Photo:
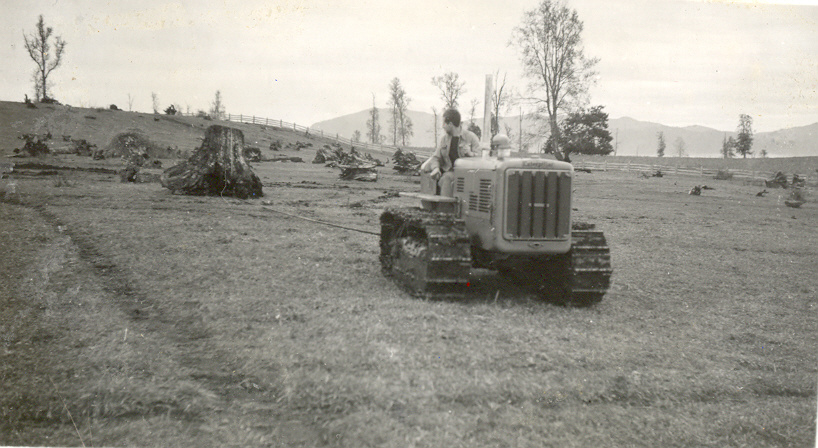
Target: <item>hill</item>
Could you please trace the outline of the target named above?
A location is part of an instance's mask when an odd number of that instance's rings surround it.
[[[101,149],[109,149],[117,135],[128,132],[144,135],[157,147],[189,152],[200,146],[205,131],[210,125],[224,123],[200,117],[143,113],[101,108],[80,108],[64,105],[37,104],[35,108],[29,108],[24,103],[0,101],[0,157],[12,157],[15,148],[23,148],[24,142],[19,138],[26,133],[42,136],[50,132],[52,138],[48,143],[52,150],[72,145],[63,138],[83,139]],[[315,148],[333,141],[313,134],[308,135],[288,129],[283,129],[266,126],[229,122],[229,126],[243,130],[246,145],[257,147],[267,153],[271,143],[277,141],[283,146],[299,141],[312,143]]]
[[[609,119],[609,128],[617,149],[617,155],[637,156],[656,155],[657,132],[663,132],[667,143],[666,156],[675,156],[678,152],[678,141],[683,142],[686,155],[692,157],[720,157],[720,152],[724,138],[737,135],[734,131],[722,131],[702,126],[674,127],[651,122],[637,120],[627,117]],[[755,134],[753,150],[756,155],[765,149],[769,157],[795,157],[818,156],[818,123],[807,126]],[[369,109],[363,111],[316,123],[310,128],[350,138],[355,130],[359,130],[364,138],[366,134],[366,123],[369,118]],[[409,111],[409,118],[413,121],[414,134],[408,147],[434,147],[434,114],[416,111]],[[504,128],[510,127],[512,140],[518,140],[521,120],[519,116],[503,117]],[[381,119],[382,135],[387,134],[389,109],[379,109]],[[533,133],[537,125],[528,117],[523,117],[522,126],[526,133]],[[482,117],[475,117],[475,123],[482,123]],[[531,143],[531,147],[536,147],[539,143]],[[387,143],[391,143],[391,139],[387,139]]]

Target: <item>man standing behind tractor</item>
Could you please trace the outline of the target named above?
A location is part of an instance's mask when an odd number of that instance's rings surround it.
[[[421,167],[421,171],[430,173],[431,177],[437,182],[440,195],[449,197],[453,196],[453,186],[454,176],[453,171],[455,159],[462,157],[474,157],[480,153],[480,141],[474,133],[462,128],[460,113],[455,109],[447,109],[443,115],[443,129],[445,133],[431,156]]]

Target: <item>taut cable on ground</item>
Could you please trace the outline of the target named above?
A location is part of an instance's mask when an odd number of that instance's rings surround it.
[[[380,232],[374,232],[366,230],[349,227],[338,224],[328,222],[305,217],[285,212],[272,208],[268,206],[262,206],[262,209],[276,213],[303,220],[308,221],[315,223],[343,229],[357,232],[367,234],[373,235],[380,236]]]

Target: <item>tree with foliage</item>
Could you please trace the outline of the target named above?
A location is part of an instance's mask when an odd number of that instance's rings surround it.
[[[226,116],[225,108],[221,94],[218,89],[215,93],[215,97],[213,102],[211,104],[210,117],[214,119],[222,119]]]
[[[513,30],[512,41],[518,46],[525,75],[530,81],[528,88],[534,102],[540,112],[545,111],[547,115],[548,127],[553,136],[550,140],[555,145],[561,142],[558,118],[560,111],[571,108],[577,109],[584,101],[595,74],[593,68],[599,59],[585,57],[581,39],[583,24],[576,11],[569,8],[563,0],[543,0],[537,8],[526,11],[521,24]],[[566,157],[559,149],[555,147],[550,149],[561,161]]]
[[[360,130],[355,130],[352,135],[351,140],[354,143],[359,143],[361,140],[361,134]]]
[[[749,155],[752,155],[753,133],[752,126],[752,116],[745,114],[741,114],[739,124],[737,130],[738,134],[736,139],[735,148],[736,152],[745,158]]]
[[[441,94],[441,98],[444,102],[444,109],[458,108],[458,98],[465,93],[465,81],[461,81],[458,74],[453,72],[449,72],[444,75],[432,78],[432,84],[440,90]]]
[[[735,155],[736,140],[732,136],[728,138],[725,134],[723,141],[721,152],[723,158],[727,159],[728,158],[733,158]]]
[[[66,43],[60,36],[55,36],[54,49],[52,51],[49,39],[53,33],[53,28],[45,26],[43,17],[41,14],[36,25],[37,31],[28,36],[24,35],[25,46],[31,58],[37,65],[37,69],[34,74],[35,88],[35,98],[39,101],[47,101],[51,99],[48,95],[48,78],[52,71],[58,67],[62,61],[62,57]]]
[[[576,112],[572,112],[563,120],[561,129],[558,135],[561,140],[556,147],[552,139],[554,134],[550,135],[545,147],[546,153],[557,147],[562,148],[562,160],[570,161],[569,153],[596,155],[607,155],[614,151],[611,142],[613,138],[608,129],[608,114],[603,111],[603,106],[596,106],[587,110],[581,109]]]
[[[411,100],[406,94],[398,78],[394,78],[389,85],[390,97],[388,104],[391,109],[390,123],[392,128],[393,138],[393,145],[397,145],[400,139],[402,145],[406,145],[408,140],[413,134],[413,124],[408,114],[408,105]]]
[[[178,112],[177,108],[173,105],[172,104],[164,110],[165,114],[170,115],[176,115]]]
[[[662,158],[665,154],[666,146],[664,135],[662,131],[657,132],[658,143],[657,150],[657,156]]]
[[[368,141],[374,144],[379,144],[381,141],[381,129],[379,115],[379,111],[375,104],[375,96],[373,93],[373,106],[369,113],[370,117],[367,121],[367,135]]]

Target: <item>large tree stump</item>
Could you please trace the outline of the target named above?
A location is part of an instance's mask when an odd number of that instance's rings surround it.
[[[231,196],[244,199],[263,196],[261,182],[244,159],[244,136],[240,130],[217,125],[213,125],[208,128],[202,145],[192,154],[188,160],[165,170],[161,177],[162,185],[174,192],[196,195],[214,195]]]

